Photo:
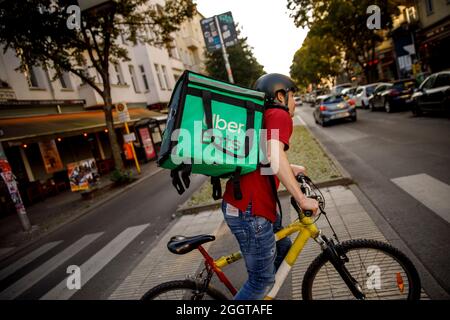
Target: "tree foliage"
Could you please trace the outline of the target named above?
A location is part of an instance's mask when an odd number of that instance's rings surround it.
[[[341,53],[338,46],[333,39],[327,36],[323,37],[319,37],[310,32],[309,32],[303,43],[302,47],[295,53],[290,72],[291,76],[300,86],[305,87],[311,84],[319,84],[324,79],[336,76],[338,75],[341,69],[342,59]]]
[[[381,20],[381,28],[388,31],[392,26],[392,19],[393,15],[398,14],[398,4],[407,3],[411,1],[387,0],[329,0],[325,1],[321,0],[288,0],[288,7],[291,11],[291,15],[297,27],[307,27],[312,29],[314,35],[321,38],[326,37],[331,38],[340,46],[345,54],[345,59],[350,63],[358,64],[363,71],[369,76],[369,66],[368,62],[372,60],[375,48],[383,39],[379,31],[367,28],[367,20],[369,16],[366,9],[373,4],[380,8]]]
[[[148,0],[122,0],[110,1],[102,7],[82,12],[80,28],[71,29],[66,25],[71,13],[67,9],[72,4],[77,4],[72,0],[23,0],[19,1],[7,0],[0,3],[0,41],[4,46],[4,50],[14,49],[20,59],[20,69],[25,72],[31,65],[38,65],[46,69],[56,70],[55,78],[68,71],[76,75],[100,94],[104,101],[105,117],[116,167],[120,170],[123,166],[113,126],[111,93],[109,67],[111,63],[129,60],[127,48],[120,40],[121,36],[129,43],[135,44],[139,41],[162,46],[171,40],[171,35],[185,19],[193,16],[195,12],[195,4],[190,0],[166,0],[164,7],[149,4]],[[99,74],[101,79],[95,78],[94,74]],[[95,72],[85,72],[91,69]]]
[[[240,37],[240,33],[238,30],[238,44],[228,48],[227,51],[235,83],[245,87],[252,87],[254,83],[259,77],[265,73],[262,65],[260,65],[254,56],[251,48],[247,42],[247,38]],[[212,53],[208,52],[206,54],[206,70],[210,76],[224,81],[228,81],[228,78],[223,57],[222,50],[218,50]]]

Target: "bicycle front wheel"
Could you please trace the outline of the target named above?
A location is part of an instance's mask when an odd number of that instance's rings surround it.
[[[206,292],[199,292],[197,283],[194,281],[185,279],[187,280],[179,280],[163,283],[151,289],[140,299],[144,301],[155,300],[227,300],[227,297],[222,293],[213,287],[208,285]]]
[[[344,252],[350,261],[345,263],[345,267],[353,278],[357,281],[367,300],[382,300],[386,299],[415,300],[420,298],[421,285],[419,276],[413,264],[402,252],[388,244],[383,242],[373,240],[357,239],[343,242],[335,247],[338,251]],[[304,300],[350,300],[355,298],[337,271],[329,260],[328,256],[323,251],[309,266],[304,276],[302,287],[302,295]]]

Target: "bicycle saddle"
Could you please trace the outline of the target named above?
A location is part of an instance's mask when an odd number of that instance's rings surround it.
[[[188,237],[177,235],[171,238],[167,245],[169,251],[175,254],[185,254],[195,249],[204,243],[210,242],[215,240],[215,236],[209,235],[200,235]]]

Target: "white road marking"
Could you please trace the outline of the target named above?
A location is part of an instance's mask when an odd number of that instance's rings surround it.
[[[150,224],[148,224],[128,228],[120,234],[94,255],[82,265],[80,266],[81,284],[81,288],[116,256]],[[75,289],[67,289],[67,277],[56,286],[39,299],[44,300],[67,300],[78,291]]]
[[[57,241],[53,242],[50,242],[45,244],[21,258],[16,261],[0,271],[0,281],[4,279],[15,272],[31,262],[48,251],[56,246],[62,242],[63,241]]]
[[[307,126],[307,125],[303,119],[298,115],[296,115],[296,119],[300,122],[301,125],[306,126]]]
[[[402,177],[391,179],[395,184],[419,201],[446,221],[450,223],[450,202],[449,198],[450,194],[450,186],[426,174],[420,174]]]
[[[86,235],[44,263],[34,270],[23,277],[0,293],[0,299],[15,299],[49,274],[55,269],[67,260],[72,257],[91,243],[104,233],[102,232],[98,233]]]

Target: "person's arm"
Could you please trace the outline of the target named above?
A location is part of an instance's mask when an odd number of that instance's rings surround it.
[[[272,139],[268,141],[268,158],[271,164],[271,168],[289,192],[294,198],[303,210],[312,210],[314,214],[318,211],[318,204],[316,200],[308,198],[303,194],[294,175],[294,170],[289,163],[287,156],[284,150],[284,144],[278,140]]]

